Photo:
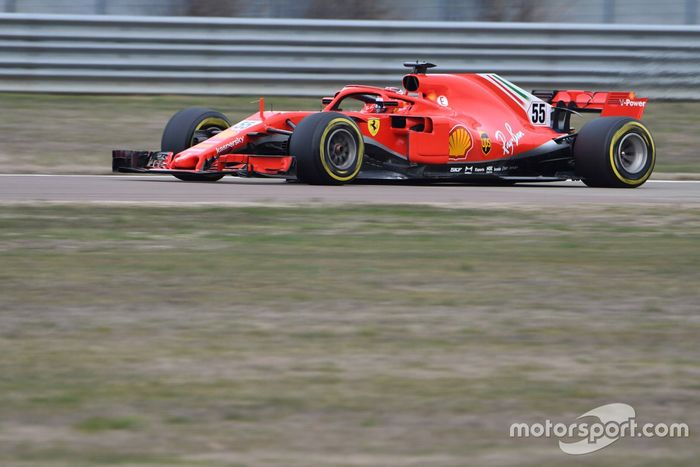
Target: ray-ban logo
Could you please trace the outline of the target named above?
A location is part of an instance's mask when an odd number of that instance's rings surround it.
[[[560,449],[567,454],[576,455],[588,454],[604,448],[625,437],[634,438],[689,438],[689,426],[685,423],[641,423],[637,422],[635,409],[628,404],[620,403],[612,403],[595,408],[577,417],[576,422],[567,424],[563,423],[554,423],[548,419],[541,423],[511,423],[509,435],[513,438],[557,438]]]

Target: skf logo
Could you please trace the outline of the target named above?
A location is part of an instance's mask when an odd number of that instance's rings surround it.
[[[490,153],[492,146],[492,144],[489,136],[487,132],[482,132],[480,136],[481,140],[481,148],[484,155],[488,155]]]
[[[380,120],[375,118],[372,118],[368,120],[368,128],[369,132],[373,137],[377,135],[379,131],[380,127]]]
[[[462,126],[456,126],[450,131],[449,142],[449,160],[463,160],[467,158],[467,156],[473,145],[472,138],[468,130]]]

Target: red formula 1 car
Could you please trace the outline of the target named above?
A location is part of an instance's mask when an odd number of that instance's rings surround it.
[[[234,125],[220,112],[199,108],[185,109],[173,116],[163,132],[161,152],[116,150],[113,154],[113,171],[165,173],[186,181],[216,181],[226,176],[287,178],[313,184],[344,184],[357,179],[462,182],[471,181],[509,183],[528,181],[582,180],[591,187],[639,187],[650,177],[655,163],[655,146],[649,130],[640,121],[648,100],[637,98],[633,92],[545,91],[528,92],[494,74],[426,74],[431,63],[418,62],[405,65],[414,68],[403,79],[403,88],[348,85],[331,97],[323,98],[324,109],[319,112],[300,111],[278,112],[265,111],[262,99],[259,112]],[[576,131],[570,126],[571,114],[594,112],[602,114]]]

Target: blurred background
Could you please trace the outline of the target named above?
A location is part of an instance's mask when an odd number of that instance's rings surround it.
[[[81,146],[87,139],[94,153],[108,153],[112,147],[127,145],[136,148],[156,148],[164,122],[180,106],[206,103],[229,113],[233,119],[243,118],[255,110],[252,97],[265,96],[272,108],[318,109],[318,97],[330,95],[349,82],[396,87],[405,71],[401,63],[421,59],[438,64],[437,72],[495,72],[527,89],[632,90],[653,100],[645,116],[663,151],[657,171],[681,173],[698,171],[694,150],[700,143],[695,131],[678,132],[672,116],[692,127],[700,122],[696,101],[700,98],[700,30],[696,0],[606,0],[586,1],[532,0],[444,0],[435,2],[374,0],[301,0],[294,2],[278,0],[155,0],[147,3],[128,0],[0,0],[0,91],[5,111],[0,116],[8,135],[0,144],[0,158],[12,171],[104,171],[109,165],[87,153]],[[37,159],[42,147],[32,142],[30,119],[51,134],[54,146],[55,163],[38,165]],[[130,120],[135,107],[144,119],[125,136],[119,122]],[[110,116],[94,129],[97,119],[89,117]]]
[[[374,19],[440,21],[485,21],[574,22],[636,24],[698,24],[697,0],[673,0],[662,2],[650,0],[439,0],[428,2],[420,0],[298,0],[291,2],[284,0],[258,0],[253,2],[241,0],[153,0],[149,2],[130,0],[0,0],[0,11],[10,12],[82,14],[192,16],[217,16],[285,18]]]
[[[697,0],[644,1],[620,0],[578,1],[538,0],[444,0],[435,2],[372,0],[229,1],[211,0],[158,0],[146,3],[132,1],[80,0],[74,1],[0,0],[0,87],[0,91],[76,92],[136,94],[294,95],[319,96],[351,81],[381,85],[396,84],[402,74],[401,62],[423,58],[438,64],[443,72],[496,72],[525,87],[633,89],[655,99],[696,99],[700,94],[700,60]]]

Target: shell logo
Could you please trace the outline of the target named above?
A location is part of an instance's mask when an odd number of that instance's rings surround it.
[[[456,126],[451,131],[449,137],[449,160],[457,160],[466,159],[469,152],[473,145],[472,137],[467,129],[462,126]]]

